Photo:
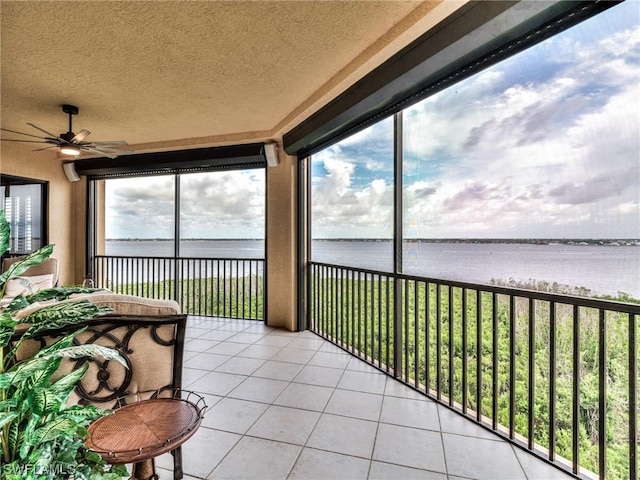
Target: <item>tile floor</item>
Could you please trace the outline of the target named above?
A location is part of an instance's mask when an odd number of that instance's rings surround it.
[[[259,322],[193,317],[188,321],[183,388],[201,393],[209,406],[199,431],[183,445],[185,479],[308,479],[312,480],[365,479],[431,479],[435,480],[498,479],[566,479],[570,477],[394,380],[308,331],[296,333],[270,328]],[[172,479],[172,457],[168,453],[157,460],[161,480]]]

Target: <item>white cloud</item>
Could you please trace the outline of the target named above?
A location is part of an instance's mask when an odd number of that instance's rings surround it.
[[[391,238],[393,188],[385,178],[372,178],[365,186],[353,188],[353,177],[357,168],[351,159],[342,157],[340,149],[330,149],[313,160],[322,163],[327,173],[323,176],[315,178],[312,188],[313,205],[312,216],[314,238],[346,238],[350,237]]]
[[[595,45],[569,46],[567,41],[557,42],[565,49],[554,71],[543,82],[525,81],[491,92],[490,84],[506,78],[507,62],[449,89],[412,108],[404,147],[412,160],[407,169],[416,181],[405,188],[409,213],[404,218],[415,236],[603,236],[640,237],[638,198],[640,187],[640,80],[637,51],[640,40],[640,29],[619,33],[613,41],[606,39]],[[630,42],[624,47],[619,46],[621,39]]]
[[[264,234],[264,223],[265,183],[263,170],[233,171],[181,175],[181,211],[180,226],[182,238],[262,238]],[[174,238],[174,176],[168,176],[107,180],[107,211],[106,238]]]

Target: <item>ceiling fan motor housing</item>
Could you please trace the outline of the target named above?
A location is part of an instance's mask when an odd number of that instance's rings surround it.
[[[63,104],[62,107],[63,112],[68,114],[71,115],[77,115],[79,112],[79,108],[76,106],[67,104]]]
[[[60,134],[59,137],[65,140],[66,141],[71,143],[71,141],[75,136],[74,132],[70,131],[69,132]]]

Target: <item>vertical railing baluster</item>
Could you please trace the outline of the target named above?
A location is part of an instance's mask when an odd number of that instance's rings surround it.
[[[492,351],[492,426],[493,430],[498,430],[498,387],[499,383],[498,368],[499,368],[498,361],[499,336],[498,335],[498,302],[499,300],[497,295],[494,291],[492,294],[492,340],[493,344]]]
[[[215,285],[216,297],[214,303],[215,308],[216,316],[220,316],[220,300],[221,298],[220,293],[221,277],[220,273],[221,269],[220,259],[217,259],[215,263],[216,263],[215,268],[215,277],[216,281]]]
[[[510,295],[510,330],[509,334],[510,342],[510,361],[509,380],[510,384],[509,399],[509,436],[511,439],[515,438],[515,424],[516,402],[516,361],[515,357],[516,351],[516,317],[515,313],[516,303],[516,299],[514,295]]]
[[[377,353],[378,367],[381,368],[382,366],[382,314],[383,316],[382,307],[382,276],[379,276],[378,281],[378,300],[377,304],[378,308],[378,313],[377,317],[378,323],[377,331],[378,335],[377,342]]]
[[[327,266],[325,269],[326,296],[325,309],[325,334],[326,338],[330,338],[331,327],[333,319],[331,302],[332,300],[332,289],[333,287],[331,274],[332,268]]]
[[[389,373],[390,369],[390,321],[391,323],[390,314],[391,310],[390,301],[391,296],[390,293],[390,279],[387,275],[386,280],[385,290],[386,294],[386,312],[385,317],[386,351],[386,357],[385,362],[386,368],[386,372]]]
[[[574,474],[579,474],[579,459],[580,451],[579,447],[580,419],[580,370],[581,354],[580,348],[581,343],[580,332],[580,311],[578,305],[573,305],[573,349],[572,368],[573,374],[572,399],[572,470]]]
[[[235,260],[235,277],[231,278],[233,283],[233,278],[235,278],[235,302],[234,309],[235,313],[234,317],[240,317],[239,302],[239,285],[240,279],[239,270],[239,260]]]
[[[322,266],[313,264],[312,267],[312,277],[313,281],[316,286],[316,303],[315,316],[313,320],[317,333],[323,336],[322,313],[322,309],[323,305],[322,298],[323,287]]]
[[[425,345],[425,393],[430,394],[430,353],[431,355],[430,346],[430,284],[427,280],[425,283],[425,331],[424,335]]]
[[[254,282],[253,273],[253,269],[254,261],[250,261],[249,264],[248,282],[249,298],[248,310],[249,318],[254,318],[253,306],[254,304],[254,297],[256,298],[256,303],[258,296],[257,294],[254,296],[254,289],[253,280]],[[317,269],[315,264],[312,269],[312,282],[315,282],[317,286]],[[256,289],[257,287],[257,280],[256,282]],[[257,309],[257,303],[256,304],[256,311]],[[316,310],[316,316],[317,314],[317,308]]]
[[[404,339],[404,352],[403,356],[404,372],[404,381],[409,383],[410,379],[409,372],[409,334],[410,330],[409,319],[409,312],[410,294],[412,286],[414,283],[408,280],[403,281],[405,286],[404,291],[404,306],[403,317],[404,321],[403,325]]]
[[[204,311],[206,315],[206,285],[207,281],[206,268],[206,260],[198,259],[199,273],[198,272],[199,279],[198,283],[199,287],[198,292],[198,315],[203,315],[203,302],[205,307]],[[203,276],[203,261],[205,265],[205,273]]]
[[[365,279],[364,286],[364,298],[363,305],[364,321],[363,344],[363,350],[364,358],[367,359],[368,349],[368,316],[369,312],[368,308],[369,302],[369,289],[370,283],[369,278],[369,274],[365,273],[364,275]]]
[[[326,267],[326,319],[325,334],[327,338],[330,338],[332,329],[333,321],[332,305],[333,293],[333,281],[331,272],[334,270],[330,267]]]
[[[317,294],[315,278],[315,272],[316,266],[313,264],[309,264],[307,270],[307,281],[309,289],[308,308],[308,328],[312,331],[317,333],[316,323],[317,313]],[[251,269],[251,266],[248,267]]]
[[[195,266],[191,260],[185,259],[186,264],[187,268],[186,279],[186,290],[187,288],[186,297],[188,303],[187,312],[193,313],[193,305],[195,301],[194,286],[195,278],[191,278],[195,276]]]
[[[392,314],[393,328],[393,356],[392,360],[393,364],[393,372],[394,378],[399,379],[402,373],[402,303],[403,281],[399,276],[395,275],[393,277],[393,310]]]
[[[637,480],[638,474],[637,447],[638,428],[637,409],[637,330],[636,316],[633,314],[628,314],[629,322],[628,332],[629,348],[629,462],[630,480]]]
[[[331,278],[332,286],[331,290],[332,294],[331,305],[332,321],[330,331],[331,338],[335,339],[336,335],[337,327],[337,290],[337,267],[332,268]]]
[[[556,373],[557,355],[556,348],[557,344],[556,337],[556,302],[551,300],[550,304],[549,321],[550,326],[549,349],[549,414],[548,435],[549,441],[548,456],[549,460],[554,461],[555,457],[556,429]]]
[[[329,276],[330,267],[326,265],[322,265],[319,269],[320,281],[320,310],[319,317],[320,315],[319,324],[321,335],[325,338],[329,338],[329,333],[331,321],[330,305],[331,291],[330,274]]]
[[[436,286],[436,356],[436,395],[438,400],[440,400],[442,391],[441,388],[441,300],[441,286],[439,282]]]
[[[345,336],[345,331],[346,305],[345,300],[346,296],[345,294],[346,284],[345,286],[346,278],[348,273],[346,269],[342,268],[340,275],[340,296],[339,300],[340,304],[340,329],[339,344],[344,345]]]
[[[357,305],[358,311],[357,316],[358,320],[357,325],[358,329],[357,334],[357,348],[358,356],[360,357],[362,353],[361,346],[362,322],[362,274],[359,270],[358,275],[358,286],[357,290],[358,296]]]
[[[373,286],[374,282],[372,274],[366,274],[366,286],[364,307],[366,320],[365,319],[364,349],[365,359],[370,360],[372,357],[371,353],[372,349],[371,341],[374,322],[373,314],[374,294],[374,290]]]
[[[352,269],[351,274],[351,316],[350,339],[350,350],[352,354],[355,350],[355,340],[356,324],[359,320],[357,316],[357,309],[356,288],[357,284],[356,277],[356,271]]]
[[[324,300],[324,279],[323,272],[324,267],[320,266],[315,266],[314,271],[314,280],[317,286],[317,294],[318,298],[316,312],[315,324],[318,330],[318,333],[324,336],[324,314],[323,316],[325,303]]]
[[[605,479],[607,475],[606,448],[607,422],[607,405],[606,396],[607,392],[606,388],[607,378],[607,361],[606,322],[605,309],[599,308],[599,345],[598,349],[599,365],[599,430],[598,434],[599,438],[599,469],[598,474],[600,479]]]
[[[247,318],[246,315],[246,307],[245,309],[246,303],[246,261],[242,261],[242,276],[240,277],[242,280],[242,296],[241,294],[242,302],[242,318]]]
[[[343,332],[341,338],[341,344],[343,348],[348,348],[350,342],[349,339],[351,322],[350,321],[350,314],[349,307],[351,303],[350,295],[351,291],[350,286],[351,282],[350,279],[353,271],[350,269],[344,269],[343,290],[343,307],[344,311],[343,326],[344,324]]]
[[[462,322],[461,326],[462,330],[462,401],[462,411],[465,416],[467,414],[468,392],[468,381],[467,374],[468,376],[467,353],[468,344],[467,331],[467,325],[468,291],[466,287],[462,289]]]
[[[536,326],[536,322],[535,299],[529,298],[529,305],[528,354],[528,377],[529,381],[528,398],[528,409],[527,407],[528,420],[527,445],[530,450],[534,450],[535,434],[535,374],[535,354],[536,336],[535,332]]]
[[[454,305],[453,301],[454,293],[454,287],[450,286],[448,288],[448,376],[449,390],[448,394],[449,400],[449,406],[453,408],[454,400],[454,370],[453,366],[454,362],[453,352],[454,328]]]
[[[413,317],[414,327],[414,341],[413,345],[414,363],[414,370],[415,382],[414,384],[416,388],[419,388],[419,342],[419,325],[420,321],[419,298],[420,285],[418,281],[414,281],[414,313]]]
[[[321,300],[320,325],[322,335],[326,338],[326,328],[327,330],[326,321],[327,295],[327,290],[326,269],[327,267],[323,265],[320,269],[321,293]]]
[[[482,292],[477,289],[476,300],[476,376],[476,401],[477,405],[476,420],[478,423],[482,422],[482,342]]]

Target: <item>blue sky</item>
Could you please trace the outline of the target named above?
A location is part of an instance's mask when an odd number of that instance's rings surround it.
[[[468,79],[405,110],[404,174],[405,236],[431,238],[463,237],[548,238],[640,238],[640,2],[632,1],[621,4],[596,17]],[[392,238],[393,123],[388,119],[313,156],[313,235],[317,238],[365,237]]]
[[[640,238],[640,0],[628,0],[602,14],[427,99],[405,111],[404,174],[405,236],[424,238],[584,238]],[[312,166],[314,238],[392,238],[393,228],[393,120],[389,118],[313,156]],[[183,238],[261,238],[264,234],[264,171],[248,170],[184,176],[182,229]],[[173,238],[173,177],[161,177],[108,180],[106,238]]]

